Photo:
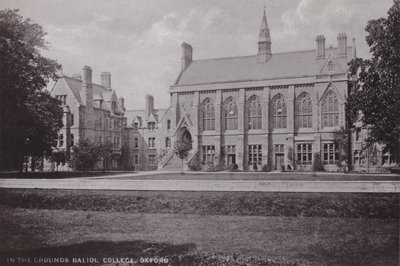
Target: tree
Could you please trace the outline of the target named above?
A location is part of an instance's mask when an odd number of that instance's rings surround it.
[[[71,157],[69,160],[69,164],[73,169],[81,171],[85,171],[92,170],[94,167],[96,163],[100,158],[98,151],[95,144],[94,144],[88,140],[80,140],[78,144],[78,145],[73,146],[72,149]]]
[[[61,150],[56,150],[52,152],[50,156],[48,156],[49,161],[56,164],[56,171],[58,171],[58,166],[61,164],[65,164],[67,160],[66,152]]]
[[[333,136],[334,140],[333,140],[338,150],[337,166],[341,168],[344,167],[344,171],[346,171],[350,169],[351,159],[351,128],[341,128],[341,129],[335,132],[334,132]],[[344,163],[345,165],[342,164]]]
[[[179,140],[175,141],[174,146],[174,151],[177,157],[181,159],[182,163],[182,173],[184,170],[184,160],[189,154],[189,152],[192,148],[192,143],[191,141],[187,139],[182,139],[184,140]]]
[[[369,21],[366,27],[368,34],[366,40],[370,48],[372,55],[371,59],[365,59],[358,58],[350,62],[350,71],[355,77],[355,82],[352,84],[347,106],[350,118],[353,122],[358,118],[369,127],[369,137],[366,142],[372,143],[376,142],[385,144],[391,148],[399,147],[400,139],[400,1],[395,1],[394,5],[389,9],[387,18],[381,18]]]
[[[62,126],[62,111],[58,101],[50,96],[49,92],[44,89],[49,80],[58,78],[57,73],[62,67],[55,61],[42,56],[41,52],[47,48],[44,38],[46,34],[41,26],[19,15],[17,10],[4,9],[0,11],[0,169],[22,169],[23,157],[27,155],[41,155],[45,152],[50,153],[52,144],[57,137],[57,133]]]

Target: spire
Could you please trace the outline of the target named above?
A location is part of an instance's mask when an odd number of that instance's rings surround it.
[[[265,7],[264,8],[263,17],[259,34],[258,49],[258,53],[257,58],[258,62],[266,62],[272,57],[271,48],[271,40],[268,25],[266,16]]]

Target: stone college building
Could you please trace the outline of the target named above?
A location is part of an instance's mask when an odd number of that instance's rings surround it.
[[[236,163],[239,169],[260,169],[265,165],[278,170],[310,170],[317,155],[327,170],[337,170],[338,149],[333,142],[333,132],[345,126],[345,106],[350,78],[347,65],[356,55],[355,45],[349,46],[346,33],[339,33],[337,37],[337,47],[325,47],[325,36],[319,35],[316,39],[316,49],[279,53],[273,53],[272,44],[266,16],[264,11],[258,41],[258,51],[256,55],[198,60],[193,60],[193,50],[190,44],[182,43],[181,71],[174,84],[170,86],[170,105],[168,109],[154,109],[154,99],[151,95],[146,96],[146,110],[124,110],[123,98],[118,99],[114,90],[111,89],[110,73],[102,73],[102,85],[91,84],[91,71],[86,67],[83,72],[83,79],[65,77],[59,81],[52,93],[57,97],[71,96],[66,111],[78,117],[76,124],[69,122],[70,128],[63,131],[67,139],[89,138],[95,141],[109,141],[114,144],[116,156],[125,148],[124,158],[115,159],[115,167],[140,170],[161,169],[180,169],[181,163],[172,150],[174,142],[179,139],[187,139],[192,141],[192,148],[185,164],[196,164],[205,169],[219,165],[228,166]],[[68,84],[69,92],[63,90]]]

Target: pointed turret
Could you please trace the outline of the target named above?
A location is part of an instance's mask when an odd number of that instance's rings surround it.
[[[268,61],[272,56],[271,47],[271,39],[266,17],[265,9],[264,7],[264,11],[260,30],[259,34],[258,49],[257,59],[259,63],[264,63]]]

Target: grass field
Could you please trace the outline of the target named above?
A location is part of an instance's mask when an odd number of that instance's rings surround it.
[[[33,190],[0,190],[0,257],[13,256],[27,256],[35,254],[66,256],[149,256],[153,255],[168,256],[183,256],[200,252],[207,254],[222,253],[234,257],[238,255],[245,257],[267,259],[273,259],[270,264],[249,264],[253,265],[284,265],[286,264],[271,264],[276,261],[290,262],[299,265],[398,265],[399,235],[398,207],[399,200],[398,195],[389,194],[291,193],[227,193],[205,192],[72,191]],[[229,263],[225,264],[218,263],[209,265],[246,265]],[[387,210],[379,212],[382,208]]]
[[[400,175],[377,175],[355,174],[334,173],[324,172],[314,172],[310,173],[302,172],[248,172],[222,172],[198,173],[194,172],[182,173],[173,173],[163,172],[165,173],[160,173],[141,175],[134,174],[120,177],[112,177],[112,179],[126,180],[133,179],[165,180],[219,180],[293,180],[298,181],[302,180],[317,181],[338,181],[363,180],[368,181],[375,180],[384,181],[382,180],[391,181],[400,181]]]

